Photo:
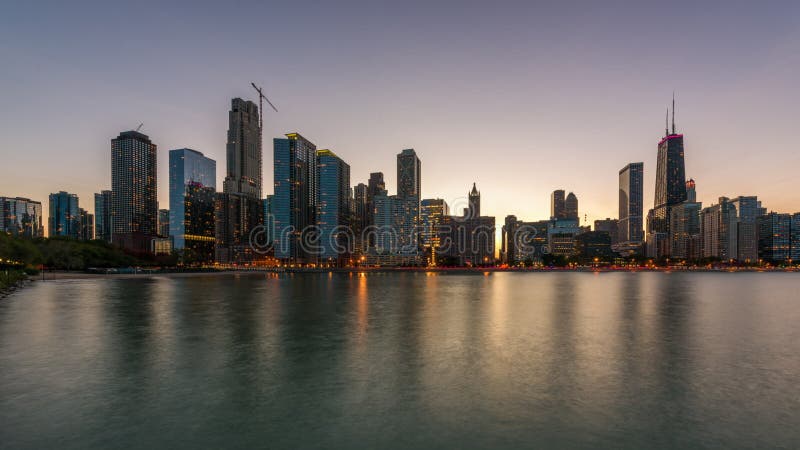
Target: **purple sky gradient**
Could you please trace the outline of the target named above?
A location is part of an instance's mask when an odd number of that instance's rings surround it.
[[[110,138],[139,124],[159,147],[159,198],[162,209],[168,206],[168,149],[191,147],[218,161],[218,186],[224,175],[227,114],[232,96],[255,99],[250,82],[262,85],[280,112],[265,111],[264,194],[272,193],[272,138],[296,130],[322,148],[330,148],[351,165],[351,183],[365,182],[372,171],[384,171],[391,194],[395,192],[395,155],[403,148],[414,147],[422,161],[423,197],[440,197],[450,202],[466,195],[474,180],[482,193],[483,214],[496,215],[498,226],[508,213],[528,221],[549,217],[549,193],[558,187],[575,192],[589,220],[617,216],[618,170],[630,161],[645,162],[645,209],[652,207],[656,146],[663,134],[665,108],[677,91],[677,129],[685,135],[687,175],[697,180],[698,198],[708,206],[720,196],[757,195],[769,210],[800,212],[800,155],[796,144],[800,74],[800,4],[793,2],[562,2],[557,6],[527,2],[248,2],[187,2],[183,4],[31,1],[0,6],[0,195],[29,197],[42,201],[46,215],[48,193],[64,190],[78,194],[83,208],[93,211],[93,193],[110,187]]]

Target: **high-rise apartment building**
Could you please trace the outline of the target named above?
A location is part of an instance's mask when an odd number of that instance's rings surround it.
[[[112,206],[111,210],[112,242],[130,251],[138,253],[147,253],[151,251],[151,241],[157,234],[158,207],[157,200],[157,146],[145,135],[136,131],[125,131],[111,141],[112,161]]]
[[[224,193],[242,194],[246,196],[260,200],[262,196],[262,146],[258,107],[255,103],[238,98],[234,98],[231,102],[231,108],[229,112],[229,125],[227,134],[226,155],[226,175],[223,185]]]
[[[320,262],[331,264],[346,265],[351,254],[351,248],[354,242],[351,242],[349,197],[350,185],[350,166],[329,149],[316,151],[317,165],[317,183],[318,189],[316,222],[320,236]]]
[[[303,242],[308,233],[315,233],[317,206],[317,162],[316,146],[298,133],[288,133],[285,138],[274,138],[274,182],[273,213],[275,221],[275,257],[292,263],[305,264],[316,263],[316,257]]]

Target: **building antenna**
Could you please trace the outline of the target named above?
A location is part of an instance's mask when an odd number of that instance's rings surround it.
[[[665,136],[668,136],[669,134],[669,108],[668,106],[666,110],[665,121]]]
[[[672,107],[672,134],[676,134],[675,121],[675,93],[673,90]]]

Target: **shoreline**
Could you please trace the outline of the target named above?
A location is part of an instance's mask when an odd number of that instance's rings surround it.
[[[800,270],[792,268],[608,268],[499,268],[495,267],[487,268],[394,268],[388,267],[382,268],[371,267],[367,268],[268,268],[234,269],[199,271],[145,271],[137,273],[101,273],[65,271],[46,272],[37,276],[32,276],[22,282],[23,286],[34,281],[47,281],[97,279],[128,279],[161,277],[178,278],[184,278],[210,276],[243,275],[284,274],[363,273],[411,273],[464,274],[515,273],[549,273],[558,272],[581,273],[635,273],[642,272],[665,273],[738,273],[742,272],[751,273],[800,272]],[[10,289],[12,291],[21,288],[17,286]],[[0,293],[1,298],[8,293]]]

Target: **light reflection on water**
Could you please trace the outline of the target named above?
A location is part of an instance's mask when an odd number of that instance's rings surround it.
[[[797,274],[655,273],[565,273],[498,273],[462,275],[432,273],[243,275],[38,282],[0,302],[0,438],[8,448],[169,448],[294,447],[457,447],[461,448],[578,447],[653,448],[686,447],[794,447],[800,440],[800,390],[796,381],[800,373],[800,303]]]

